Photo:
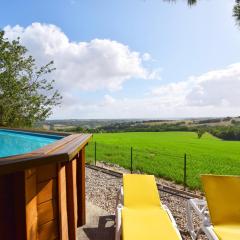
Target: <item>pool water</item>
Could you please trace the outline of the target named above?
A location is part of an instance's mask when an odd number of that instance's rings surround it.
[[[62,138],[62,136],[54,135],[43,134],[24,132],[20,131],[4,130],[0,130],[0,157],[4,157],[21,154],[30,152],[37,149],[57,141],[58,140]]]

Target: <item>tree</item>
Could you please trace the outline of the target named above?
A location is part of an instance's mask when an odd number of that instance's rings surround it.
[[[236,22],[240,27],[240,0],[235,0],[236,3],[233,9],[233,17],[235,17]]]
[[[4,37],[4,32],[0,30],[0,125],[16,127],[28,126],[32,126],[34,122],[46,119],[52,112],[52,107],[60,104],[61,96],[57,90],[54,90],[54,80],[49,80],[45,77],[54,70],[53,62],[50,62],[44,66],[38,68],[33,57],[29,55],[26,48],[20,44],[19,39],[11,41]]]
[[[204,135],[205,131],[205,129],[201,128],[200,127],[197,131],[197,135],[199,139]]]

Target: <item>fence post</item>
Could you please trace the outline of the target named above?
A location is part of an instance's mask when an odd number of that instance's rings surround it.
[[[97,145],[95,140],[95,165],[96,167],[97,155]]]
[[[186,189],[187,183],[186,184],[187,178],[187,156],[185,152],[184,157],[184,176],[182,177],[184,177],[183,181],[184,185],[184,191]]]
[[[131,175],[133,172],[133,148],[131,146]]]

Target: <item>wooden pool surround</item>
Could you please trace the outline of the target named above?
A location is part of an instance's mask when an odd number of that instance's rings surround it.
[[[85,147],[91,138],[91,134],[73,134],[37,150],[30,153],[4,158],[0,158],[0,239],[9,240],[76,240],[77,238],[76,233],[77,227],[84,225],[86,217],[85,202]]]

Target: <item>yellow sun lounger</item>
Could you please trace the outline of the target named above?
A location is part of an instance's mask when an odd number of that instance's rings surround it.
[[[206,198],[205,207],[202,208],[202,220],[203,220],[200,231],[201,229],[207,235],[208,239],[213,240],[240,240],[240,176],[227,176],[205,175],[201,176]],[[192,236],[193,239],[197,239],[197,234]],[[193,206],[194,200],[192,200],[191,206]],[[206,206],[209,209],[206,212]],[[204,203],[202,200],[202,207]],[[209,217],[206,216],[209,215]]]
[[[175,222],[170,212],[166,206],[162,205],[160,199],[154,176],[149,175],[129,174],[125,174],[123,177],[123,187],[121,191],[120,203],[117,205],[116,218],[116,232],[115,239],[119,240],[122,234],[122,240],[178,240],[182,239],[178,230]]]

